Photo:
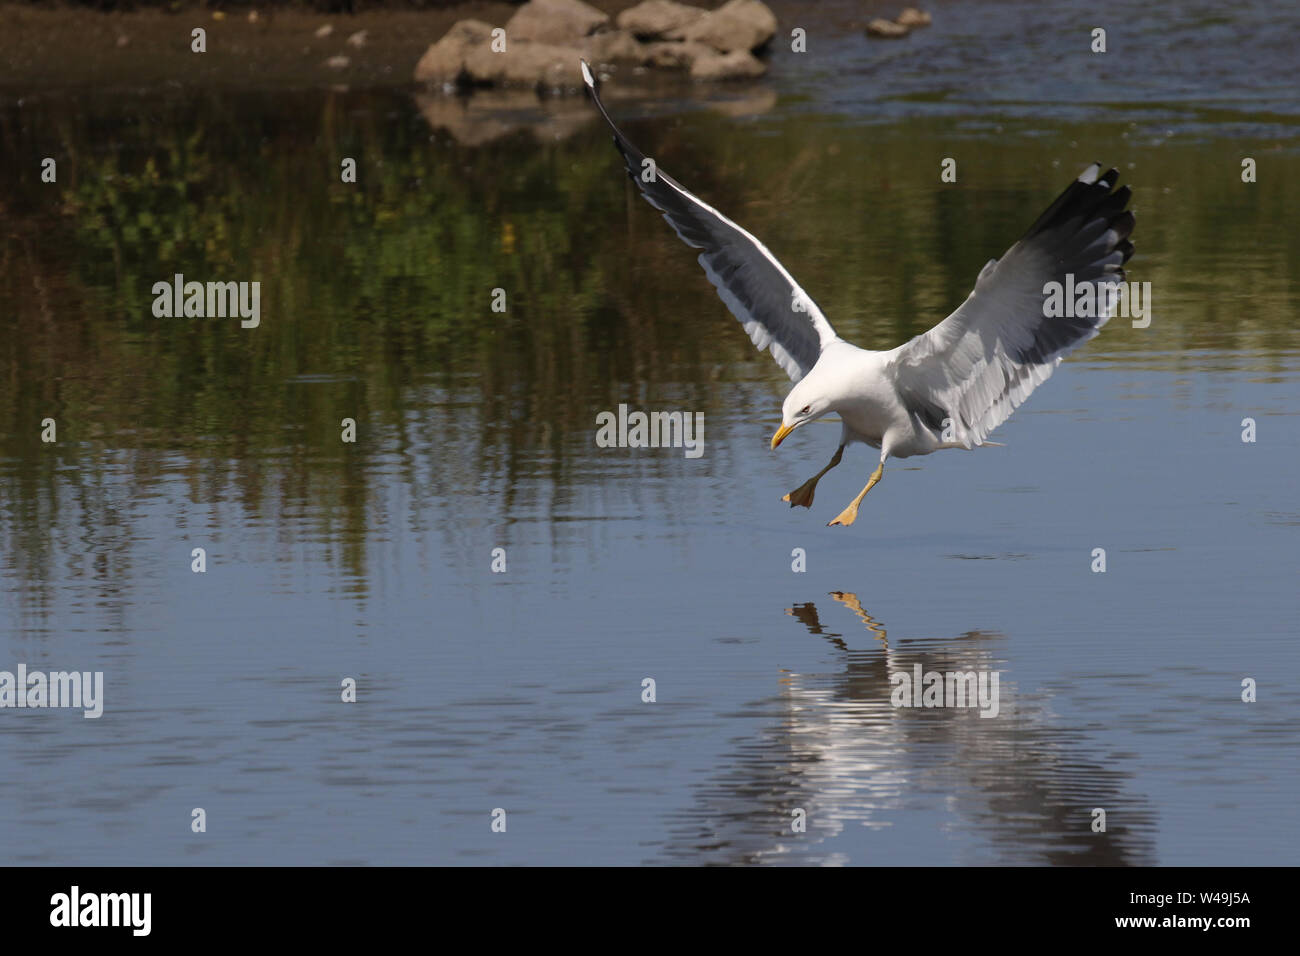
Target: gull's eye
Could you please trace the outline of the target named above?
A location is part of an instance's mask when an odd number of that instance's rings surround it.
[[[809,415],[811,408],[811,406],[806,406],[798,413],[802,416]]]

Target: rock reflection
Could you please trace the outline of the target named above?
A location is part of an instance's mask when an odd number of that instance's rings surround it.
[[[569,139],[594,121],[597,113],[585,97],[543,96],[532,90],[510,89],[485,89],[466,94],[413,93],[415,108],[431,128],[444,131],[462,146],[475,147],[487,145],[522,130],[528,131],[540,143],[561,142]],[[607,101],[634,101],[630,109],[640,109],[648,103],[656,108],[679,109],[683,102],[700,105],[731,120],[769,113],[778,103],[777,91],[766,86],[711,90],[706,94],[693,87],[684,88],[679,81],[660,81],[650,85],[650,91],[627,86],[607,86],[603,92]]]
[[[488,90],[477,92],[470,96],[452,96],[437,94],[415,94],[414,99],[417,110],[432,128],[445,130],[460,144],[468,146],[484,145],[523,129],[530,130],[539,141],[559,141],[567,139],[594,119],[593,111],[585,100],[577,98],[541,97],[532,90]]]

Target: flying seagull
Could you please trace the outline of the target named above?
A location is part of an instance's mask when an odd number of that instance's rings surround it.
[[[846,445],[860,442],[880,450],[879,462],[864,488],[829,525],[852,525],[864,496],[881,480],[885,460],[985,444],[987,436],[1013,412],[1074,348],[1095,336],[1111,315],[1133,246],[1129,239],[1135,223],[1128,186],[1116,189],[1118,172],[1095,163],[1083,171],[1000,260],[990,260],[980,272],[969,298],[937,326],[890,351],[863,350],[839,338],[819,308],[760,240],[666,175],[620,132],[602,103],[586,61],[580,66],[587,91],[608,125],[634,183],[688,245],[702,250],[698,260],[719,295],[759,349],[767,349],[795,384],[783,402],[781,425],[770,442],[774,450],[793,430],[829,414],[839,414],[843,425],[839,446],[827,466],[784,498],[792,506],[811,507],[817,482],[840,462]],[[1046,306],[1048,282],[1073,288],[1080,302],[1094,302],[1089,315],[1060,316]]]

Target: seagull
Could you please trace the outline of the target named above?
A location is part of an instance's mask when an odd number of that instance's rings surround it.
[[[588,64],[582,60],[581,70],[587,93],[610,128],[634,184],[688,245],[702,250],[698,260],[718,294],[760,350],[767,349],[794,383],[782,406],[782,423],[769,443],[774,451],[793,431],[828,414],[838,414],[843,424],[839,445],[827,466],[781,500],[810,509],[818,481],[841,461],[845,447],[858,442],[880,450],[879,462],[861,492],[828,526],[852,526],[864,497],[882,478],[885,460],[995,444],[986,440],[1074,348],[1094,337],[1114,312],[1125,278],[1124,265],[1133,253],[1129,186],[1117,188],[1118,172],[1094,162],[1077,177],[1004,255],[984,265],[968,298],[935,327],[888,351],[865,350],[843,340],[791,274],[755,236],[684,188],[631,143],[609,117]],[[1051,282],[1073,292],[1065,309],[1049,307]]]

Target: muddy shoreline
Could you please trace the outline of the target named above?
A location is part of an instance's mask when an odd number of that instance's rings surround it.
[[[258,10],[256,6],[220,13],[198,8],[172,13],[156,10],[103,13],[76,7],[40,7],[0,4],[0,97],[6,100],[54,92],[133,90],[166,87],[260,90],[402,87],[413,85],[412,72],[421,55],[458,20],[472,18],[503,25],[517,9],[517,3],[477,0],[432,10],[373,10],[350,14],[328,14],[305,10]],[[634,4],[635,0],[587,0],[612,16]],[[200,54],[191,51],[191,31],[198,26],[206,30],[207,52]],[[319,37],[317,31],[330,26],[329,36]],[[363,33],[360,43],[347,40]]]

